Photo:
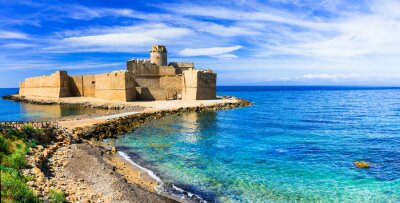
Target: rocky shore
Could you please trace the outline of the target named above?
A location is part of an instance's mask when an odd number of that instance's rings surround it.
[[[160,182],[151,177],[147,172],[140,168],[134,166],[128,162],[115,152],[115,149],[103,145],[101,140],[105,138],[114,138],[116,135],[135,130],[139,126],[148,121],[170,115],[192,112],[210,111],[249,106],[251,102],[236,98],[229,98],[224,102],[204,105],[146,111],[131,115],[108,119],[93,123],[89,122],[85,123],[84,119],[72,121],[83,123],[80,127],[70,128],[63,128],[55,133],[53,140],[50,144],[39,145],[31,150],[29,156],[27,157],[30,168],[23,171],[24,175],[34,177],[27,184],[44,200],[48,200],[50,191],[55,190],[62,191],[70,202],[175,202],[179,201],[190,202],[196,202],[200,199],[189,199],[183,200],[167,196],[162,196],[156,192]],[[70,121],[63,121],[58,122],[62,126]]]

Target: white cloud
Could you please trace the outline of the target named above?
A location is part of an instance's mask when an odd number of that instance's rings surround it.
[[[223,59],[228,59],[237,58],[237,56],[233,54],[228,54],[231,52],[238,50],[242,48],[242,46],[233,46],[229,47],[220,47],[200,48],[186,48],[180,51],[180,55],[185,56],[210,56]]]
[[[79,5],[64,5],[60,6],[56,6],[52,8],[60,12],[65,13],[65,17],[82,20],[88,20],[96,18],[107,17],[107,16],[122,17],[128,17],[130,18],[135,17],[135,13],[133,10],[129,9],[125,9],[103,8],[91,8]]]
[[[234,59],[238,58],[238,56],[234,54],[221,54],[223,55],[219,55],[213,56],[213,57],[221,59]]]
[[[26,39],[29,37],[25,34],[20,32],[16,32],[10,31],[0,30],[0,39]]]
[[[48,51],[61,52],[132,52],[143,51],[144,47],[147,51],[152,44],[163,44],[180,40],[184,37],[190,35],[191,31],[185,28],[173,27],[162,24],[141,24],[143,25],[131,26],[122,26],[107,28],[103,28],[82,30],[70,33],[79,36],[71,36],[55,41],[57,46],[47,48]]]
[[[22,43],[6,43],[2,45],[0,45],[0,48],[7,49],[24,49],[37,47],[38,45],[31,43],[26,43],[20,42]]]
[[[376,13],[384,16],[400,18],[400,1],[398,0],[372,0],[371,3],[371,10]]]

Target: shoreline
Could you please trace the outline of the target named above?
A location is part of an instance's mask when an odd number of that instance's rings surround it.
[[[151,180],[157,182],[148,186],[156,186],[149,189],[152,190],[153,188],[156,193],[166,197],[177,201],[178,202],[190,203],[199,202],[201,203],[208,202],[198,195],[185,190],[179,187],[172,183],[166,186],[162,179],[163,178],[158,177],[153,171],[140,165],[130,158],[128,154],[119,150],[115,157],[117,159],[124,159],[120,162],[131,164],[127,167],[132,171],[121,172],[121,174],[129,175],[133,171],[138,170],[140,175],[139,181],[148,180],[148,177],[142,175],[142,173],[147,173],[148,176],[154,180]],[[141,185],[140,183],[134,182],[135,183]]]
[[[68,132],[67,138],[55,145],[59,147],[45,146],[40,150],[36,149],[30,154],[32,169],[25,170],[24,174],[35,177],[28,184],[44,199],[48,198],[49,188],[55,187],[66,193],[67,199],[72,202],[86,200],[90,201],[111,202],[120,198],[121,191],[114,189],[114,184],[100,183],[97,177],[91,177],[88,181],[92,183],[86,186],[83,193],[80,192],[81,188],[75,189],[72,183],[81,183],[83,178],[76,180],[71,180],[71,176],[76,177],[79,172],[73,171],[70,165],[81,167],[78,163],[88,168],[82,168],[106,179],[112,179],[118,181],[117,187],[135,187],[140,189],[124,192],[131,196],[130,192],[134,191],[134,194],[143,194],[153,202],[207,202],[200,197],[184,190],[172,184],[165,187],[161,179],[150,170],[139,165],[128,156],[107,148],[98,142],[106,138],[114,138],[118,135],[132,131],[149,121],[167,116],[189,112],[215,111],[249,106],[251,102],[233,97],[221,97],[215,100],[194,101],[165,101],[129,103],[102,101],[97,100],[90,102],[86,101],[82,104],[95,108],[126,109],[142,107],[141,111],[126,111],[104,116],[90,117],[81,116],[57,119],[61,128]],[[73,103],[75,98],[68,98],[64,100],[57,99],[57,104],[52,100],[46,99],[42,104],[42,98],[38,98],[19,100],[13,95],[14,101],[41,104],[79,105],[83,103]],[[75,147],[77,151],[86,157],[85,161],[80,160],[79,156],[67,156],[61,151]],[[111,168],[113,172],[106,173],[101,169],[93,169],[92,166],[97,164],[104,168]],[[99,192],[98,187],[99,183],[104,188],[108,188],[108,193]],[[59,176],[46,175],[46,170],[62,174]],[[135,195],[140,201],[129,200],[129,202],[143,202],[144,197]],[[63,187],[59,187],[58,182],[64,183],[69,182]],[[71,149],[68,153],[76,153]],[[69,170],[70,174],[62,173]],[[59,161],[67,159],[64,163]],[[144,106],[138,105],[138,103],[146,105]],[[87,166],[87,162],[92,163]]]

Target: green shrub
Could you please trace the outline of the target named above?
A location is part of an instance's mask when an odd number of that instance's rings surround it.
[[[30,147],[36,145],[36,141],[31,140],[32,136],[36,136],[40,135],[40,131],[35,130],[32,126],[25,126],[20,130],[15,129],[11,130],[4,130],[0,131],[0,156],[1,188],[1,203],[16,202],[41,202],[33,193],[26,184],[30,177],[25,177],[18,171],[25,167],[27,163],[25,157]]]
[[[4,165],[18,170],[23,168],[26,166],[25,153],[20,149],[16,151],[16,152],[5,158],[4,157],[3,163]]]
[[[5,138],[1,133],[0,135],[0,152],[3,152],[4,154],[8,154],[12,153],[8,151],[8,147],[10,144],[10,140]]]
[[[22,133],[24,136],[24,137],[28,138],[33,136],[31,135],[37,134],[38,132],[38,130],[34,128],[33,127],[32,125],[28,124],[27,125],[23,125],[21,128]]]
[[[49,195],[49,199],[51,203],[63,203],[67,202],[66,198],[63,192],[58,191],[54,190],[51,190]]]
[[[16,129],[8,129],[3,131],[3,136],[4,134],[5,138],[10,139],[12,141],[14,140],[23,138],[23,135],[21,131]]]
[[[20,175],[19,174],[18,170],[14,169],[15,168],[11,168],[1,165],[0,166],[0,171],[1,171],[14,174],[16,175]]]
[[[36,202],[40,202],[40,201],[33,193],[26,184],[23,178],[13,173],[9,173],[4,171],[0,171],[1,175],[1,202],[30,202],[34,203]]]

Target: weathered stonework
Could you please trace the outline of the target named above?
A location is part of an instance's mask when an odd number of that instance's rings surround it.
[[[33,96],[57,98],[66,97],[93,97],[121,101],[148,100],[169,100],[174,99],[197,100],[216,99],[216,75],[213,71],[195,70],[194,63],[184,62],[172,62],[167,65],[167,49],[161,45],[154,45],[150,52],[150,60],[146,59],[134,59],[127,62],[126,71],[113,72],[104,74],[68,76],[67,71],[59,71],[49,76],[44,76],[29,78],[20,83],[20,96]]]
[[[19,94],[23,96],[30,96],[49,97],[54,98],[65,97],[70,95],[69,88],[69,84],[70,80],[68,76],[66,71],[57,71],[49,76],[43,76],[28,78],[23,82],[20,82],[20,90]]]
[[[111,100],[126,101],[132,101],[136,100],[136,93],[134,77],[133,73],[130,71],[114,71],[114,72],[102,74],[95,75],[95,80],[100,82],[96,83],[95,88],[95,97],[100,98]]]
[[[209,71],[189,69],[183,72],[182,87],[183,87],[182,94],[182,100],[205,100],[212,99],[216,98],[216,75],[213,71]]]
[[[159,45],[154,45],[151,50],[150,53],[150,59],[151,63],[155,64],[159,66],[166,66],[167,64],[167,51],[165,46]]]

